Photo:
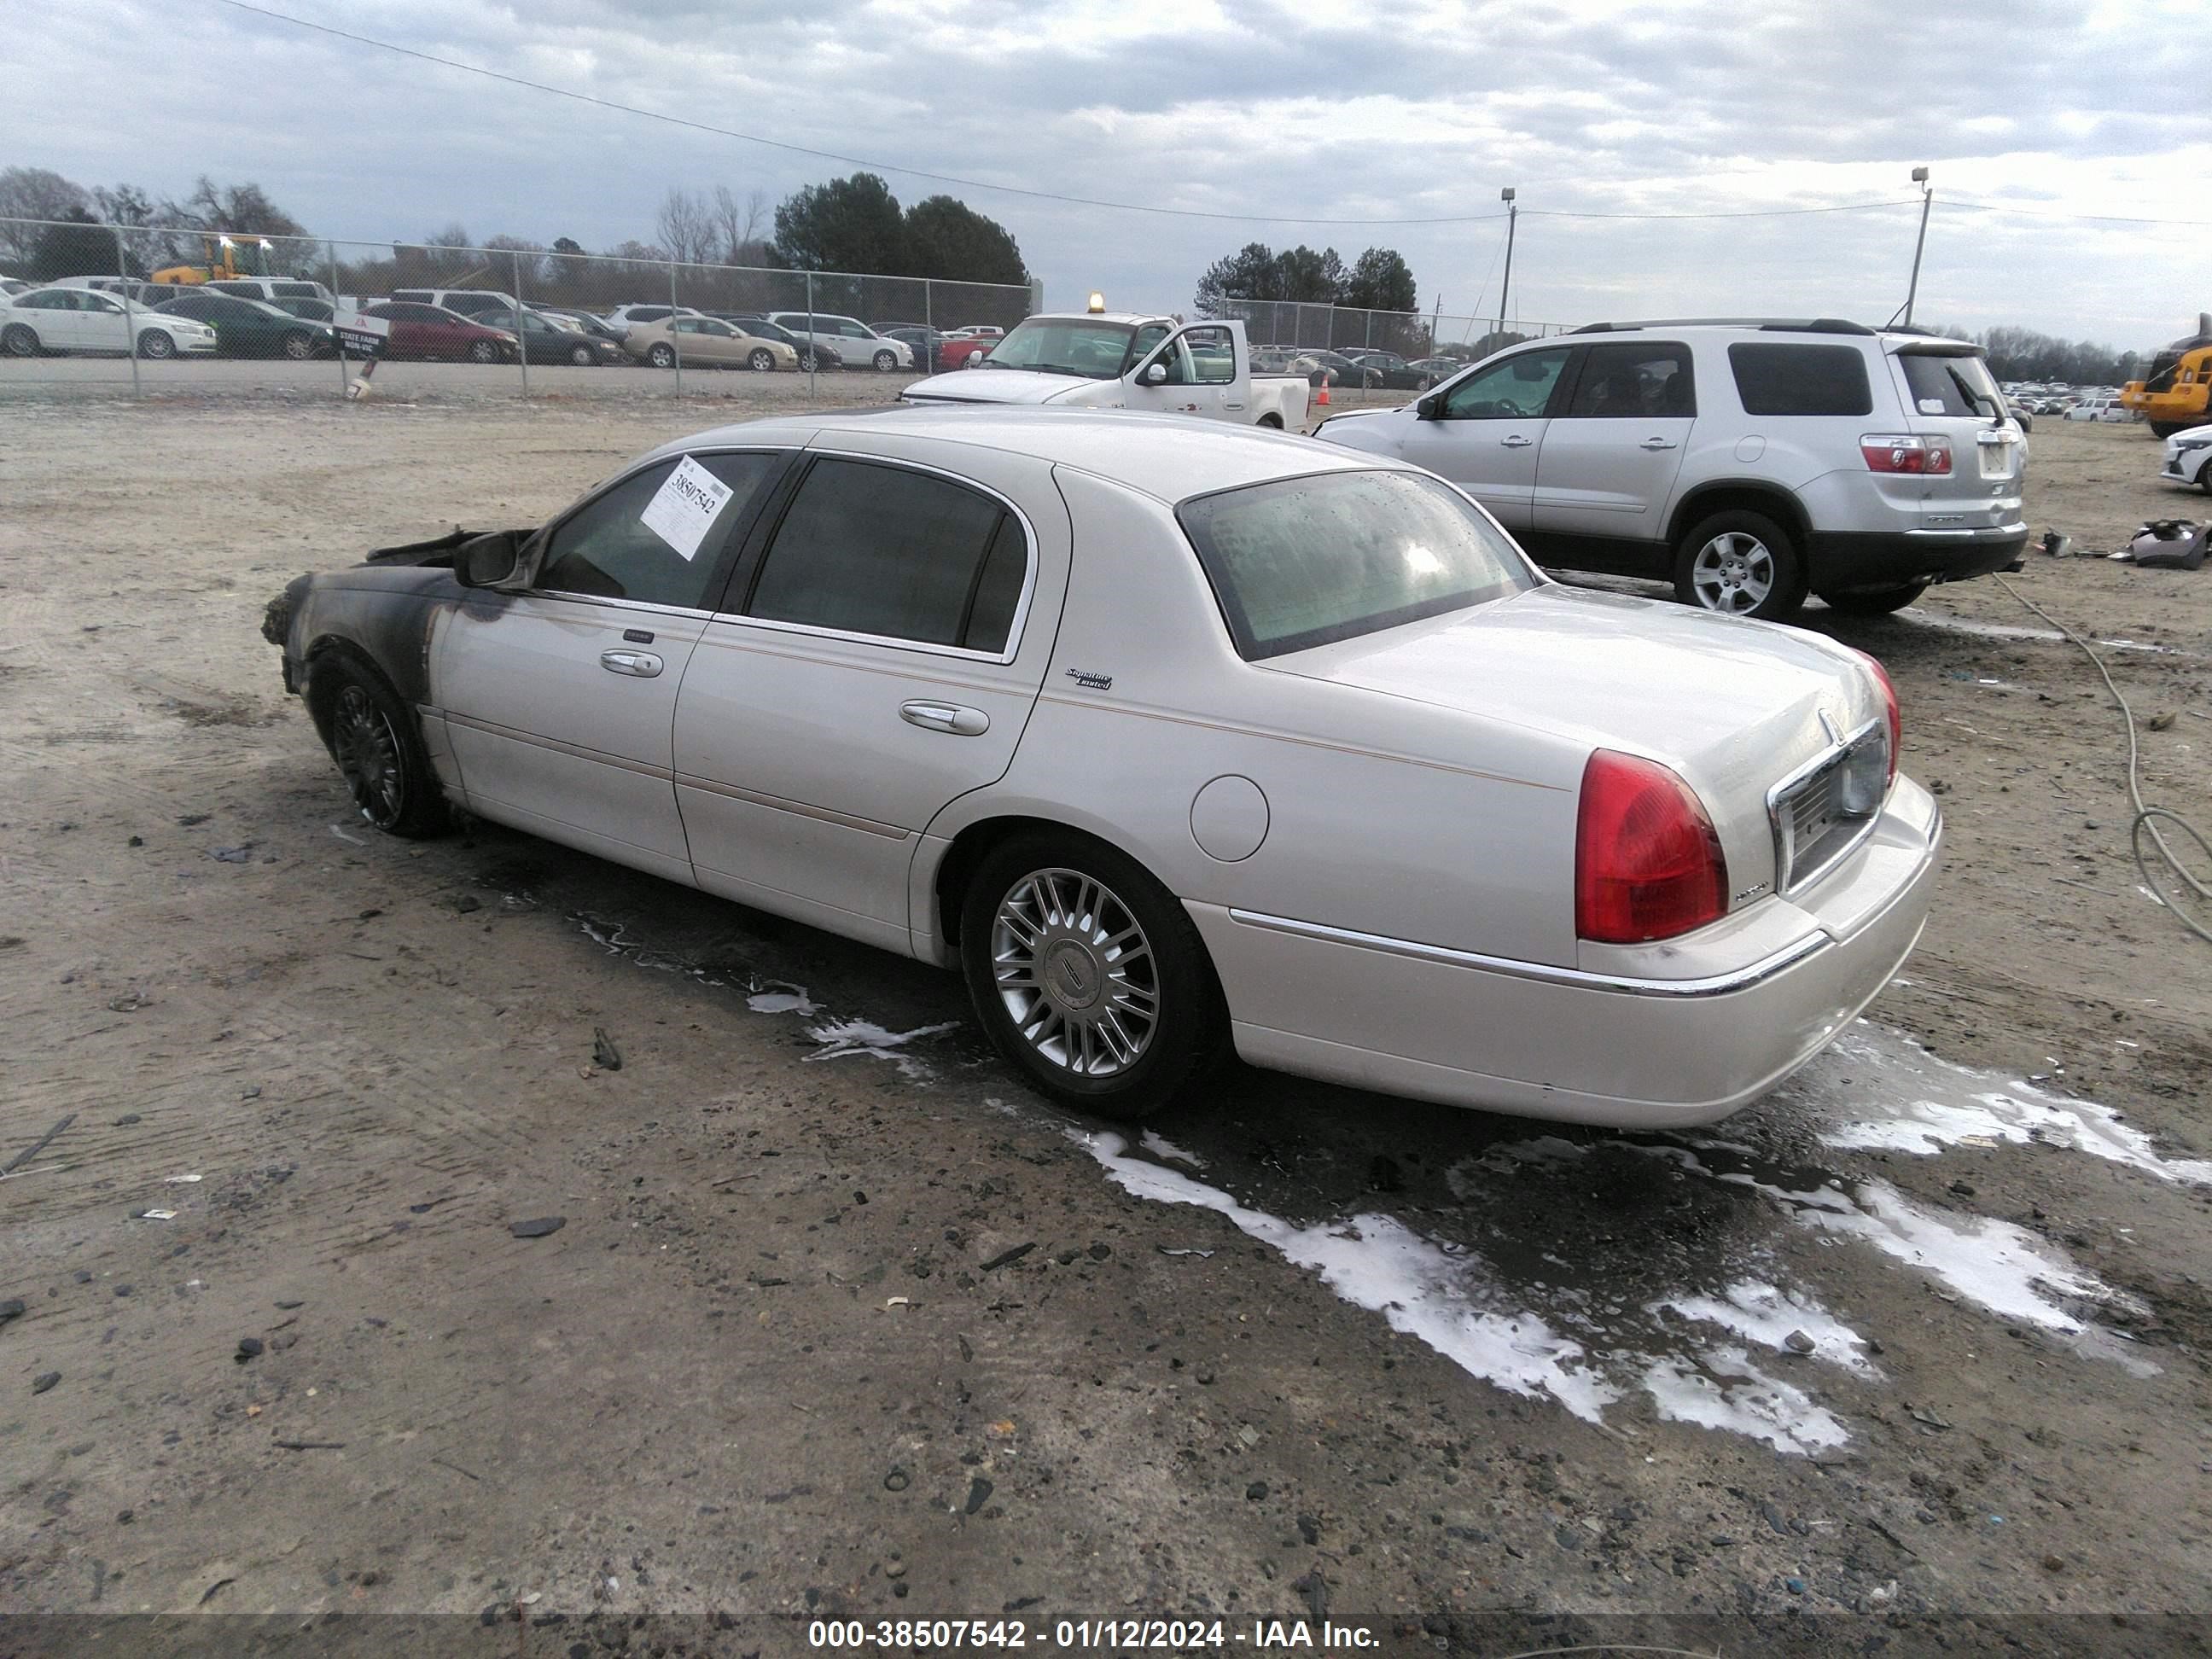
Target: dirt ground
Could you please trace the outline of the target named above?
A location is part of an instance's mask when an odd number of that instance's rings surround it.
[[[986,1054],[954,979],[493,827],[412,846],[360,827],[256,624],[285,579],[452,525],[538,517],[644,446],[726,416],[722,400],[287,402],[259,395],[155,402],[40,393],[0,403],[0,1018],[9,1035],[0,1110],[0,1611],[440,1613],[527,1655],[622,1650],[640,1614],[685,1616],[685,1652],[803,1648],[808,1618],[1026,1620],[1170,1615],[1224,1619],[1237,1646],[1260,1616],[1352,1620],[1422,1650],[1504,1653],[1641,1636],[1705,1651],[2194,1652],[2212,1607],[2212,1419],[2209,1419],[2212,954],[2145,894],[2129,854],[2123,726],[2087,660],[1990,580],[1936,592],[1892,619],[1804,618],[1883,659],[1905,703],[1905,768],[1942,792],[1951,839],[1935,917],[1918,954],[1845,1041],[1786,1089],[1705,1134],[1624,1137],[1423,1107],[1247,1071],[1133,1146],[1044,1107]],[[2212,826],[2212,576],[2032,556],[2018,588],[2099,641],[2136,710],[2148,798]],[[2045,424],[2033,438],[2030,520],[2108,550],[2146,517],[2212,507],[2162,486],[2140,429]]]

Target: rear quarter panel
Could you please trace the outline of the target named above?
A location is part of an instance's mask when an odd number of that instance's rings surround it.
[[[1583,748],[1536,732],[1246,663],[1236,655],[1205,574],[1167,505],[1118,485],[1062,467],[1057,475],[1075,530],[1067,599],[1043,691],[1005,778],[953,804],[927,831],[940,844],[982,819],[1014,814],[1066,823],[1103,838],[1138,859],[1185,902],[1252,909],[1334,927],[1560,964],[1573,963],[1572,876],[1574,815]],[[1267,798],[1267,829],[1258,850],[1239,860],[1216,858],[1200,847],[1191,823],[1194,799],[1211,781],[1248,777]],[[926,891],[917,888],[916,932],[937,933]]]

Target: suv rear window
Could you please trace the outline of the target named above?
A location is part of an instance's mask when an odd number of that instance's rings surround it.
[[[1872,412],[1870,387],[1862,352],[1851,346],[1746,343],[1729,345],[1728,354],[1744,412],[1756,416],[1863,416]]]
[[[1913,410],[1921,415],[1984,418],[2002,414],[2005,408],[1984,362],[1979,356],[1903,351],[1896,355],[1911,394]]]
[[[1241,655],[1259,659],[1351,638],[1519,592],[1536,583],[1513,544],[1460,495],[1439,482],[1410,471],[1332,472],[1247,486],[1185,501],[1176,513],[1200,556]]]

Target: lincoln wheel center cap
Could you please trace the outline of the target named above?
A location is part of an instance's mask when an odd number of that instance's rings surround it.
[[[1051,946],[1046,958],[1045,981],[1058,1001],[1071,1011],[1084,1011],[1098,1000],[1105,979],[1091,951],[1076,940],[1062,939]]]

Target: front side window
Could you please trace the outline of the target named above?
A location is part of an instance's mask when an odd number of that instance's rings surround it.
[[[1863,416],[1871,412],[1871,392],[1863,357],[1857,349],[1846,345],[1743,343],[1729,345],[1728,356],[1745,413],[1756,416]]]
[[[1223,328],[1191,328],[1175,337],[1159,360],[1169,369],[1164,385],[1224,384],[1232,382],[1235,379],[1233,346],[1229,331]]]
[[[572,514],[551,532],[533,586],[543,591],[590,597],[623,599],[682,608],[702,608],[710,597],[708,590],[731,527],[778,462],[776,455],[756,453],[710,454],[691,458],[732,489],[705,538],[688,558],[646,522],[643,515],[678,463],[665,462],[626,478]]]
[[[919,643],[1000,653],[1027,574],[1028,546],[1018,520],[994,500],[943,477],[875,463],[823,459],[812,465],[777,531],[761,568],[746,614],[757,617]]]
[[[1571,418],[1652,418],[1694,416],[1696,407],[1688,348],[1677,344],[1601,344],[1589,348],[1566,415]]]
[[[1263,659],[1351,638],[1520,592],[1537,581],[1516,549],[1483,515],[1447,484],[1419,473],[1377,471],[1328,473],[1246,486],[1184,501],[1176,511],[1210,580],[1239,653],[1248,659]]]
[[[1505,360],[1456,384],[1447,395],[1443,414],[1450,419],[1524,419],[1542,416],[1568,357],[1568,350],[1563,348],[1522,354]]]

